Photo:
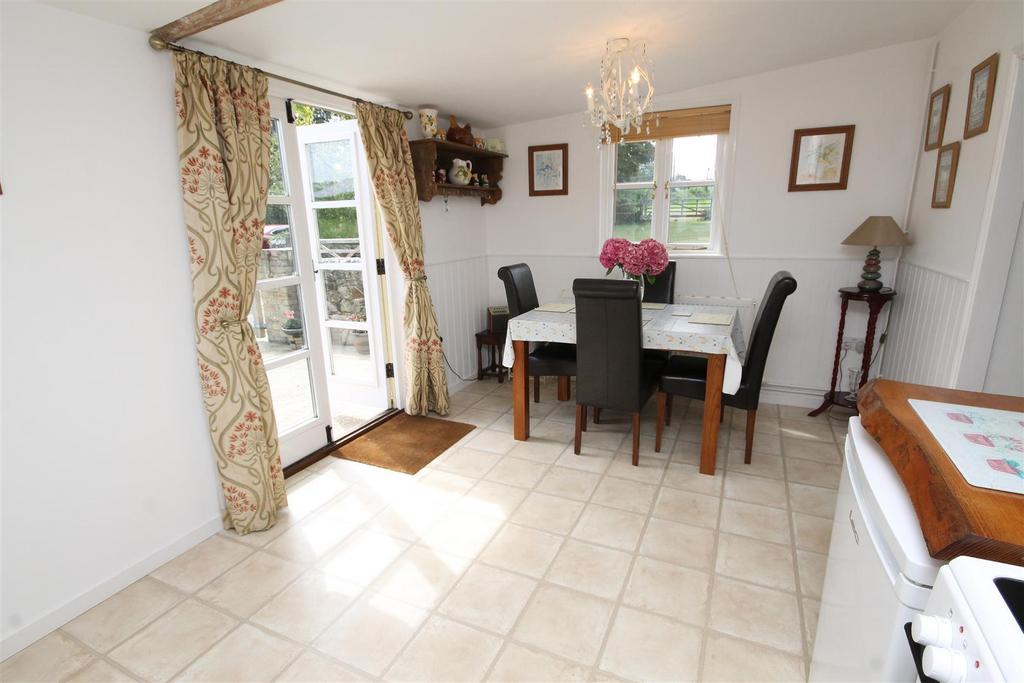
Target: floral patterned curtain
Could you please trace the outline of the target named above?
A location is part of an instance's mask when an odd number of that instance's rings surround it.
[[[402,113],[396,110],[362,102],[356,105],[356,111],[376,196],[391,244],[397,254],[407,285],[404,313],[404,323],[407,378],[407,413],[414,415],[425,415],[431,410],[445,416],[449,410],[449,397],[438,324],[424,272],[422,227],[415,186],[413,165]]]
[[[270,125],[267,77],[257,70],[196,53],[176,52],[175,59],[180,172],[189,249],[191,256],[198,365],[209,426],[226,505],[225,526],[243,534],[269,528],[277,521],[278,509],[287,504],[277,438],[277,430],[265,368],[248,316],[256,289],[257,265],[261,250],[269,180]]]

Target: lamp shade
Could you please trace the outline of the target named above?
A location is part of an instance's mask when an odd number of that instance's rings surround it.
[[[907,236],[891,216],[870,216],[841,243],[845,245],[866,246],[905,246],[911,243]]]

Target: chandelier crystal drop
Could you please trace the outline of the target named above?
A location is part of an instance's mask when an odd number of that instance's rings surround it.
[[[585,91],[590,122],[601,131],[601,141],[605,143],[612,142],[611,127],[619,129],[624,137],[631,132],[642,133],[645,126],[649,130],[649,121],[645,125],[644,116],[654,95],[654,87],[652,79],[652,64],[646,53],[645,41],[631,41],[627,38],[617,38],[608,41],[601,65],[600,91],[596,91],[592,84],[588,83]]]

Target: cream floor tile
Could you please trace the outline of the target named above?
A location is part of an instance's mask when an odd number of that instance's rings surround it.
[[[376,676],[381,676],[399,652],[414,635],[429,613],[411,605],[370,592],[365,594],[315,641],[316,649],[332,657]]]
[[[565,661],[546,653],[524,647],[510,642],[499,657],[487,679],[493,683],[522,683],[532,681],[550,683],[582,683],[587,680],[590,672],[589,668]]]
[[[310,476],[289,489],[288,494],[288,510],[292,521],[299,521],[346,490],[351,484],[335,476]]]
[[[241,563],[199,591],[197,596],[242,618],[250,616],[272,597],[297,577],[302,571],[302,566],[261,551],[247,558]]]
[[[826,570],[827,556],[802,550],[797,550],[797,559],[800,578],[800,591],[805,596],[820,599]]]
[[[611,477],[605,477],[598,486],[593,496],[592,501],[598,504],[644,514],[648,513],[657,490],[657,486]]]
[[[437,521],[423,536],[421,544],[441,552],[450,553],[469,558],[474,558],[484,549],[503,522],[505,517],[480,514],[467,514],[465,509],[456,506]]]
[[[138,680],[122,670],[102,660],[96,660],[84,669],[68,678],[62,680],[66,683],[131,683]],[[2,679],[14,683],[14,679]]]
[[[513,632],[513,637],[522,642],[586,665],[593,665],[597,657],[612,614],[612,603],[601,599],[555,586],[542,584],[531,600]]]
[[[161,617],[111,652],[109,658],[139,677],[149,680],[166,681],[235,627],[237,622],[219,612],[189,599]]]
[[[712,530],[651,517],[648,522],[640,548],[640,553],[649,557],[710,572],[714,559],[715,534]]]
[[[440,683],[464,681],[478,681],[482,679],[501,646],[501,639],[444,618],[435,616],[427,622],[384,677],[390,681],[431,682]]]
[[[484,476],[501,458],[501,454],[469,446],[460,448],[447,456],[437,467],[441,469],[468,477],[477,478]],[[480,434],[488,434],[493,432],[485,431]]]
[[[476,450],[489,452],[500,455],[505,455],[518,443],[510,434],[499,431],[485,429],[479,432],[471,439],[467,443],[468,448]]]
[[[579,517],[584,507],[583,503],[549,495],[533,492],[526,499],[512,516],[511,521],[521,524],[562,534],[568,533]]]
[[[360,585],[366,585],[374,580],[403,552],[409,547],[409,543],[394,537],[371,531],[364,531],[353,535],[327,556],[318,564],[325,572]]]
[[[95,659],[94,655],[87,649],[60,631],[54,631],[7,659],[0,666],[0,680],[11,683],[28,682],[49,682],[61,680],[82,669]]]
[[[498,418],[488,426],[488,429],[508,433],[513,433],[514,429],[514,415],[510,412],[505,412]],[[535,430],[543,421],[533,416],[533,411],[531,410],[530,428],[532,438],[533,430]]]
[[[617,599],[632,562],[632,554],[570,539],[564,545],[555,559],[547,576],[548,581],[601,597],[613,600]]]
[[[720,498],[662,486],[658,494],[653,513],[656,516],[679,522],[711,528],[716,528],[718,524]]]
[[[469,559],[423,546],[414,546],[385,571],[378,581],[373,585],[373,591],[427,610],[435,607],[466,570],[469,564]]]
[[[831,465],[805,460],[791,458],[786,461],[787,481],[835,489],[838,488],[841,472],[841,466]]]
[[[681,464],[685,464],[693,466],[699,466],[701,458],[701,444],[700,440],[695,442],[686,440],[680,437],[672,450],[671,461]],[[724,438],[719,440],[716,456],[716,469],[723,469],[725,466],[725,457],[728,451],[728,439]],[[700,430],[699,425],[696,429]]]
[[[602,474],[608,469],[615,456],[615,451],[599,449],[589,444],[584,440],[580,454],[575,453],[572,445],[568,446],[555,462],[556,465]]]
[[[558,443],[565,445],[572,441],[574,436],[574,427],[573,423],[558,422],[550,420],[544,420],[535,428],[531,428],[530,440],[524,443],[529,443],[537,439]]]
[[[482,562],[538,578],[542,577],[556,555],[564,537],[522,526],[509,524],[501,529],[489,545],[479,557]]]
[[[661,482],[667,463],[667,454],[662,454],[658,457],[640,455],[637,466],[633,466],[631,453],[620,452],[615,455],[613,460],[606,472],[607,476],[615,477],[643,483],[656,485]]]
[[[309,643],[331,624],[357,596],[362,589],[358,586],[317,570],[308,570],[255,614],[251,621],[294,640]]]
[[[529,492],[521,488],[490,481],[481,481],[462,498],[454,507],[455,513],[472,516],[481,515],[504,520],[508,518],[525,498]]]
[[[784,510],[724,498],[720,526],[721,531],[783,544],[790,544],[791,538],[788,513]]]
[[[600,664],[600,668],[631,680],[642,681],[696,681],[699,668],[702,635],[701,630],[674,622],[666,618],[622,607],[616,615]]]
[[[816,634],[820,605],[820,601],[802,597],[801,604],[804,617],[805,629],[805,636],[807,644],[807,652],[812,653]]]
[[[639,514],[588,503],[571,535],[577,539],[628,551],[634,551],[640,538],[646,517]]]
[[[790,505],[793,510],[804,513],[832,519],[835,511],[836,497],[837,493],[835,489],[831,489],[794,483],[788,483]]]
[[[474,408],[470,408],[459,413],[451,418],[464,423],[473,425],[478,428],[483,429],[489,426],[502,416],[501,412]]]
[[[802,638],[796,596],[716,576],[712,592],[709,625],[711,629],[743,639],[750,640],[796,654],[802,654]]]
[[[286,559],[298,562],[314,562],[335,547],[350,534],[372,516],[374,511],[361,497],[350,493],[324,506],[265,546],[267,551]]]
[[[753,453],[780,455],[782,454],[782,445],[780,439],[779,433],[771,434],[755,430],[752,449]],[[729,448],[732,450],[745,450],[745,431],[729,431]]]
[[[183,594],[163,583],[148,577],[144,577],[62,627],[68,633],[99,652],[106,652],[164,613],[184,598]]]
[[[802,683],[805,679],[805,668],[802,658],[784,653],[758,644],[732,638],[722,634],[711,632],[708,635],[702,679],[708,683]]]
[[[756,452],[752,453],[751,463],[747,464],[744,461],[745,455],[742,450],[729,450],[726,460],[726,466],[728,470],[750,475],[779,479],[784,479],[783,457],[779,456]]]
[[[549,465],[512,456],[504,458],[492,469],[488,473],[485,478],[491,481],[524,488],[533,488],[547,469]]]
[[[802,407],[796,406],[778,405],[779,417],[793,421],[817,423],[818,424],[827,424],[828,420],[827,416],[822,414],[812,417],[808,415],[809,409]]]
[[[783,439],[785,457],[790,458],[797,458],[838,465],[841,461],[839,448],[831,441],[813,441],[804,439],[787,437]]]
[[[795,512],[792,515],[794,524],[797,548],[825,554],[829,551],[832,527],[832,520]]]
[[[675,463],[669,463],[663,481],[663,485],[711,496],[721,496],[724,477],[724,471],[719,471],[713,476],[700,474],[698,466]]]
[[[366,680],[363,676],[350,671],[339,665],[311,651],[305,651],[276,679],[276,683],[321,683],[332,682],[353,683]]]
[[[509,451],[508,456],[543,464],[550,464],[556,461],[564,450],[571,436],[571,430],[568,439],[554,438],[548,438],[532,433],[530,439],[524,442],[519,442]],[[562,424],[557,427],[546,431],[556,431],[562,428]]]
[[[635,563],[623,597],[623,603],[651,611],[702,627],[705,622],[709,592],[710,576],[703,572],[640,556]]]
[[[396,501],[372,520],[366,529],[408,541],[416,541],[433,526],[442,515],[452,506],[452,502],[442,497],[427,495],[404,498]]]
[[[416,482],[414,490],[409,495],[420,495],[435,496],[439,499],[454,502],[472,488],[476,483],[476,479],[438,470],[427,468],[426,472]]]
[[[806,421],[783,418],[780,423],[782,436],[785,438],[793,438],[820,441],[828,443],[834,443],[834,438],[830,427],[827,423]]]
[[[796,584],[791,547],[768,543],[751,538],[722,533],[719,536],[715,571],[719,574],[782,590],[795,591]]]
[[[780,480],[748,475],[730,469],[726,475],[723,495],[727,498],[780,508],[785,508],[787,504],[787,492],[785,482]]]
[[[504,412],[510,410],[512,406],[510,398],[503,395],[489,395],[481,399],[472,405],[472,407],[481,410],[485,410],[499,412]]]
[[[243,624],[193,663],[175,680],[182,681],[241,681],[252,682],[271,681],[300,653],[300,647],[283,639],[268,634],[248,624]]]
[[[601,475],[575,469],[555,466],[549,469],[548,471],[537,485],[536,490],[541,492],[582,501],[588,500],[597,486]]]
[[[216,534],[152,572],[152,576],[185,592],[194,592],[239,562],[251,553],[253,549],[228,540]]]
[[[490,631],[508,634],[536,586],[536,581],[506,571],[481,564],[473,564],[438,609],[442,614]]]

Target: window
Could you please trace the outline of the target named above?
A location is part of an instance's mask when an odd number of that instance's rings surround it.
[[[716,191],[717,165],[724,136],[712,134],[623,142],[613,146],[613,205],[610,235],[636,241],[651,237],[666,243],[673,250],[705,250],[715,245]]]

